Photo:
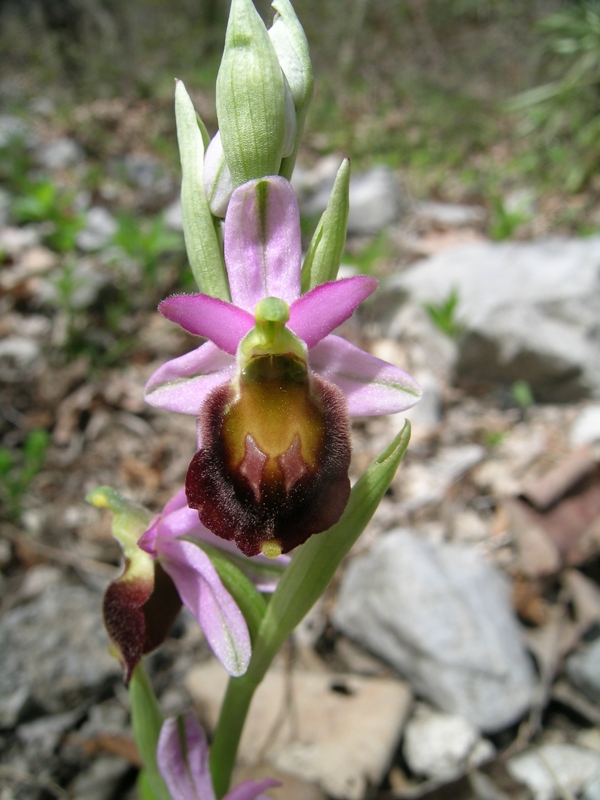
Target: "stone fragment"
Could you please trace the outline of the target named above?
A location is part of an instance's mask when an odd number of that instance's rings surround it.
[[[77,244],[79,248],[87,252],[98,250],[109,244],[117,229],[117,222],[110,212],[105,208],[101,206],[93,206],[86,214],[85,226],[77,235]]]
[[[582,410],[573,423],[569,433],[569,443],[574,449],[584,445],[593,444],[600,442],[600,405],[595,404],[589,406]]]
[[[554,800],[578,794],[593,782],[597,781],[600,774],[600,755],[572,744],[545,744],[511,758],[507,762],[506,767],[512,777],[529,787],[535,800]]]
[[[378,539],[368,554],[351,562],[342,581],[332,621],[338,629],[395,667],[399,673],[410,681],[415,691],[445,712],[463,716],[484,732],[498,731],[519,719],[531,704],[534,683],[532,667],[510,604],[509,588],[500,572],[485,562],[475,547],[443,543],[432,545],[408,530],[397,530]]]
[[[572,684],[595,702],[600,702],[600,637],[569,657],[566,664],[567,675]]]
[[[364,796],[368,786],[380,784],[388,768],[398,743],[412,695],[405,683],[391,679],[368,678],[345,674],[332,674],[325,672],[286,671],[275,667],[270,670],[255,694],[241,740],[240,757],[242,764],[258,762],[264,758],[278,770],[317,784],[329,795],[340,800],[359,800]],[[187,686],[210,728],[214,729],[228,679],[220,664],[210,662],[192,669],[187,678]]]
[[[39,145],[37,149],[37,157],[40,164],[48,170],[61,170],[75,165],[81,162],[84,158],[84,154],[78,143],[74,140],[68,137],[62,137]]]
[[[111,800],[116,797],[119,787],[130,768],[129,764],[121,758],[110,756],[102,756],[94,760],[89,768],[78,775],[71,786],[70,795],[74,800]]]
[[[459,227],[473,225],[479,225],[485,222],[487,216],[486,209],[481,206],[466,205],[462,204],[437,202],[431,201],[421,201],[414,204],[414,213],[418,218],[441,225],[449,227]]]
[[[401,212],[401,203],[400,188],[394,174],[386,166],[378,166],[362,173],[353,173],[350,180],[349,198],[350,204],[348,223],[348,234],[353,235],[365,235],[376,234],[397,220]],[[342,158],[333,156],[322,160],[316,167],[309,171],[297,170],[292,180],[292,184],[298,194],[301,214],[306,217],[319,217],[326,208]]]
[[[449,780],[464,772],[467,768],[476,766],[494,755],[495,750],[490,741],[482,739],[477,728],[464,717],[436,712],[420,703],[405,728],[402,750],[405,760],[412,771],[418,775],[439,780]]]

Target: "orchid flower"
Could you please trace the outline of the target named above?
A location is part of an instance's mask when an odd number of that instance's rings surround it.
[[[173,800],[217,800],[208,765],[208,747],[205,734],[192,713],[188,711],[184,716],[177,718],[169,718],[164,722],[160,733],[157,750],[157,765]],[[270,800],[261,793],[266,789],[280,785],[278,781],[273,779],[265,779],[261,781],[245,781],[226,794],[222,800]]]
[[[99,487],[88,494],[87,499],[95,506],[109,509],[114,513],[113,534],[123,549],[125,568],[122,575],[107,587],[103,604],[104,622],[114,651],[124,667],[127,684],[142,655],[152,651],[164,641],[183,603],[198,621],[213,651],[231,675],[238,676],[246,671],[251,655],[250,637],[245,619],[228,591],[223,585],[208,555],[194,543],[181,537],[208,537],[208,532],[200,528],[197,515],[181,508],[180,491],[165,507],[162,513],[152,519],[149,512],[124,498],[109,487]]]
[[[188,505],[198,511],[200,521],[217,536],[235,542],[243,554],[276,556],[304,542],[310,535],[326,530],[340,518],[350,493],[348,470],[350,459],[349,417],[402,412],[418,401],[421,389],[409,375],[332,334],[378,286],[375,278],[360,276],[324,283],[300,297],[301,255],[300,218],[294,191],[286,179],[275,176],[246,182],[233,191],[225,220],[224,251],[232,303],[202,294],[173,296],[160,303],[159,312],[191,333],[210,339],[192,352],[164,364],[151,377],[145,389],[149,405],[198,416],[198,450],[187,473],[186,486]]]

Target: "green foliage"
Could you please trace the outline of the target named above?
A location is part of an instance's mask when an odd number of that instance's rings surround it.
[[[491,430],[483,432],[483,440],[484,444],[488,447],[493,448],[497,447],[502,444],[506,437],[506,431],[495,431]]]
[[[457,319],[456,315],[459,299],[459,293],[457,288],[453,288],[447,298],[443,301],[439,303],[424,303],[423,306],[427,312],[433,324],[442,332],[451,338],[455,338],[459,336],[462,330],[462,326]]]
[[[523,114],[523,131],[528,134],[534,133],[539,165],[546,166],[563,181],[566,189],[573,192],[579,191],[597,171],[600,164],[600,96],[597,89],[600,84],[600,0],[591,0],[563,8],[542,20],[539,25],[545,54],[557,70],[558,77],[554,80],[519,94],[507,103],[508,110]]]
[[[357,253],[351,253],[346,251],[343,257],[343,263],[351,265],[356,267],[361,274],[373,275],[377,274],[379,265],[390,258],[392,252],[392,248],[389,239],[389,235],[387,230],[383,230],[373,238]]]
[[[142,219],[128,215],[122,215],[118,221],[118,228],[113,238],[113,244],[120,248],[123,252],[139,266],[141,270],[142,283],[145,288],[151,288],[155,286],[159,278],[160,267],[165,255],[183,252],[183,240],[181,235],[167,228],[162,216],[158,215],[150,219]]]
[[[29,433],[25,439],[21,450],[16,455],[6,448],[0,448],[0,498],[6,510],[8,517],[14,519],[20,516],[22,508],[22,499],[33,480],[39,472],[44,462],[50,438],[49,433],[42,429],[35,429]]]
[[[46,223],[48,227],[44,237],[49,247],[61,253],[67,252],[75,248],[77,234],[82,228],[84,224],[83,215],[74,209],[72,194],[63,191],[47,177],[32,181],[25,179],[21,180],[22,194],[15,198],[12,207],[12,214],[18,224],[37,223]]]
[[[524,380],[516,380],[511,387],[511,393],[514,401],[519,408],[524,411],[533,405],[535,401],[530,384]]]
[[[491,202],[492,215],[488,231],[491,238],[496,241],[501,241],[510,238],[518,227],[529,220],[530,216],[524,209],[518,208],[514,210],[507,208],[502,198],[498,195],[492,195]]]
[[[19,191],[25,186],[27,179],[27,174],[33,165],[30,152],[24,139],[22,136],[12,136],[8,140],[0,149],[0,183],[11,191]]]

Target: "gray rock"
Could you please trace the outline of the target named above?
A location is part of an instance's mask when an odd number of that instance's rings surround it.
[[[592,700],[596,702],[600,702],[600,637],[593,642],[568,658],[566,666],[566,671],[569,678],[572,683]]]
[[[495,749],[489,741],[482,739],[477,728],[464,717],[436,712],[419,703],[413,716],[406,725],[402,749],[406,762],[413,772],[419,775],[440,780],[449,780],[464,772],[467,768],[476,766],[494,755]]]
[[[75,800],[113,800],[120,785],[130,768],[128,763],[122,759],[109,756],[103,756],[95,760],[89,768],[77,776],[71,787],[70,796]]]
[[[458,227],[482,224],[485,220],[487,215],[485,208],[478,206],[473,206],[460,204],[425,201],[421,201],[414,204],[414,212],[416,216],[431,222],[450,227]]]
[[[500,573],[485,562],[474,548],[443,543],[434,546],[407,530],[398,530],[380,538],[366,556],[351,562],[342,582],[333,618],[334,624],[344,633],[390,663],[411,682],[416,691],[443,711],[464,716],[482,731],[496,732],[518,720],[530,705],[534,686],[532,666],[525,650],[520,631],[510,607],[509,589]]]
[[[600,755],[572,744],[545,744],[508,759],[506,766],[512,777],[529,787],[533,794],[535,800],[553,800],[578,794],[600,776]]]
[[[52,586],[28,605],[19,606],[6,613],[0,622],[0,651],[3,655],[3,667],[0,673],[0,727],[12,727],[28,709],[35,708],[43,712],[54,714],[73,709],[99,692],[120,675],[118,663],[108,655],[108,643],[101,621],[101,596],[81,587],[60,585]]]
[[[76,241],[79,248],[87,252],[98,250],[106,246],[111,240],[117,230],[117,222],[110,212],[106,208],[99,206],[95,206],[90,208],[86,215],[85,227],[78,233]]]
[[[85,156],[83,151],[76,141],[68,137],[62,137],[39,145],[37,149],[37,158],[41,165],[47,169],[52,170],[58,170],[70,167],[82,162]]]
[[[584,445],[593,444],[600,441],[600,405],[596,404],[586,407],[577,417],[571,427],[569,435],[569,443],[575,448]]]
[[[30,126],[25,120],[20,117],[8,114],[0,114],[0,147],[5,147],[15,140],[21,140],[30,146],[34,141],[34,136]]]
[[[179,231],[183,231],[183,222],[182,213],[181,200],[179,197],[168,205],[163,214],[163,217],[165,225],[169,230]]]
[[[379,166],[362,173],[353,174],[350,181],[350,208],[348,222],[348,234],[353,235],[365,235],[377,233],[398,219],[401,209],[399,184],[393,174],[387,167]],[[296,171],[293,178],[293,185],[299,195],[299,203],[302,216],[309,217],[320,216],[327,206],[336,175],[342,159],[334,156],[323,160],[311,171]]]
[[[350,207],[348,221],[348,233],[356,235],[374,234],[379,232],[397,220],[400,213],[400,197],[398,184],[392,172],[386,167],[380,166],[363,173],[359,173],[352,177],[350,183]]]
[[[527,379],[537,400],[547,401],[570,401],[587,396],[600,397],[600,328],[597,323],[600,313],[600,235],[583,239],[554,239],[524,243],[475,243],[454,248],[443,252],[392,279],[388,284],[388,291],[399,302],[408,299],[419,305],[428,302],[443,303],[455,289],[459,295],[456,317],[463,327],[456,370],[460,376],[510,383],[518,379]]]
[[[125,173],[129,181],[136,187],[143,190],[154,191],[161,195],[169,192],[172,187],[172,182],[170,177],[164,173],[164,169],[160,161],[153,157],[140,154],[129,154],[124,157],[123,164]]]

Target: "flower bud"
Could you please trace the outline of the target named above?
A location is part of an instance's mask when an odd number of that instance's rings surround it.
[[[286,122],[284,76],[265,26],[250,0],[232,0],[223,57],[217,79],[216,105],[219,125],[225,157],[235,187],[255,178],[278,174],[280,168],[286,136]]]
[[[313,91],[313,76],[307,40],[302,27],[289,0],[274,0],[272,6],[277,13],[269,34],[282,70],[288,84],[293,99],[295,111],[295,127],[293,147],[288,152],[287,147],[283,153],[283,159],[279,172],[284,177],[291,178],[307,112]]]
[[[182,168],[182,180],[181,197],[184,237],[190,265],[195,279],[201,291],[224,300],[229,300],[229,288],[222,255],[213,220],[204,189],[203,179],[204,151],[203,133],[199,125],[195,109],[182,81],[176,81],[175,103],[178,143]]]

